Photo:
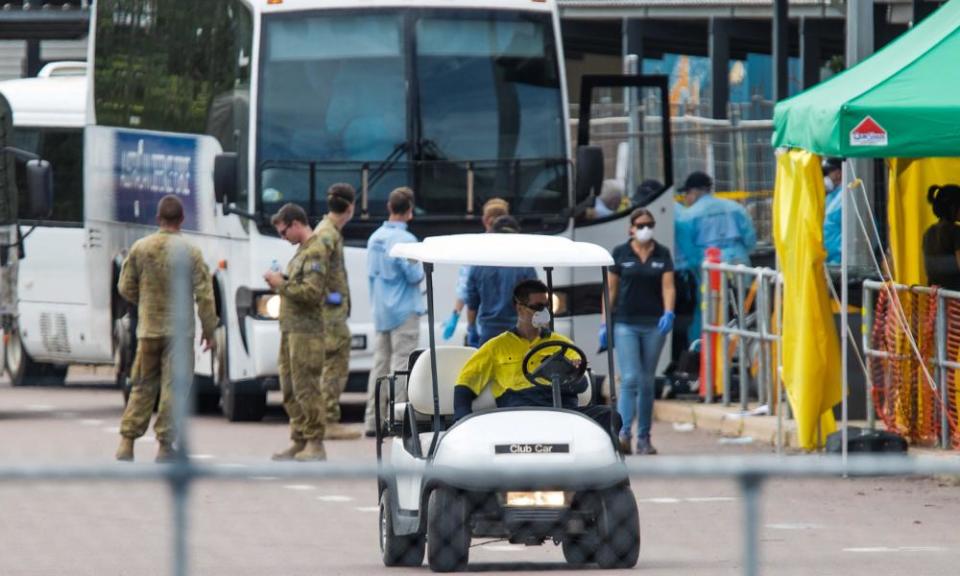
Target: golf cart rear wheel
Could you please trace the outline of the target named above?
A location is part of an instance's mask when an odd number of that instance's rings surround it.
[[[459,492],[449,488],[441,487],[433,490],[430,497],[428,510],[427,542],[428,564],[434,572],[449,572],[461,570],[468,564],[471,539],[471,530],[467,499]]]
[[[379,508],[380,528],[380,548],[384,565],[389,567],[402,566],[420,566],[423,562],[426,544],[423,534],[397,536],[394,531],[392,500],[390,489],[386,488],[381,495]]]
[[[640,549],[640,533],[639,516],[635,498],[628,485],[607,490],[600,494],[596,520],[596,526],[599,539],[595,560],[601,569],[633,568],[638,561]]]

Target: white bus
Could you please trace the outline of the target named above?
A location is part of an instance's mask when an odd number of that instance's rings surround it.
[[[294,251],[269,225],[269,215],[286,202],[301,203],[315,223],[325,212],[325,189],[334,182],[351,182],[360,193],[358,215],[345,229],[347,266],[353,303],[351,378],[364,383],[372,358],[373,327],[368,304],[365,258],[366,240],[386,216],[386,197],[395,186],[408,185],[416,191],[417,211],[410,228],[418,237],[482,230],[478,211],[488,197],[505,197],[526,232],[569,235],[610,244],[626,237],[625,220],[614,216],[581,228],[574,224],[574,207],[584,194],[574,192],[570,153],[569,119],[557,9],[552,0],[422,1],[376,0],[99,0],[91,24],[87,97],[61,97],[64,106],[87,102],[75,129],[82,132],[82,185],[69,224],[38,230],[36,242],[51,258],[36,260],[34,311],[22,313],[19,336],[27,366],[117,362],[121,381],[132,341],[128,307],[116,296],[115,281],[124,252],[138,238],[153,230],[155,202],[165,193],[179,194],[187,208],[186,232],[212,266],[220,324],[216,357],[196,351],[200,403],[220,406],[232,421],[262,418],[267,390],[276,387],[277,301],[261,277],[275,258],[283,264]],[[600,288],[558,271],[555,304],[559,330],[578,336],[586,349],[594,347]],[[452,307],[457,270],[440,268],[434,278],[441,317]],[[53,158],[58,200],[67,197],[59,182],[66,176]]]

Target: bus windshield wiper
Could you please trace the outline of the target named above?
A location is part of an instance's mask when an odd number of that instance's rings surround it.
[[[379,163],[377,167],[371,174],[368,183],[368,188],[372,188],[387,172],[395,166],[408,150],[409,145],[406,140],[395,145],[389,155]]]

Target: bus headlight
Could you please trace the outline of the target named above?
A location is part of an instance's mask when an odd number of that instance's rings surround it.
[[[505,498],[505,505],[508,507],[543,508],[560,508],[566,506],[565,492],[560,491],[531,491],[527,492],[507,492]]]
[[[262,318],[273,319],[279,319],[281,298],[278,294],[264,294],[256,297],[256,315]]]

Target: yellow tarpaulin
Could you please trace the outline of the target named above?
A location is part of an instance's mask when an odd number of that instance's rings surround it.
[[[926,285],[927,281],[922,254],[922,238],[926,230],[938,221],[927,201],[927,191],[930,186],[936,184],[960,183],[960,158],[925,158],[921,159],[890,159],[889,164],[889,188],[888,203],[889,241],[894,281],[908,285]]]
[[[938,221],[927,199],[927,191],[931,185],[960,184],[960,158],[926,158],[918,159],[896,158],[889,161],[888,229],[893,280],[908,285],[928,285],[922,252],[922,238],[927,229]],[[904,363],[905,381],[916,382],[915,390],[916,414],[902,406],[897,413],[897,421],[907,429],[912,429],[921,423],[930,421],[938,416],[930,412],[934,407],[929,399],[927,375],[918,367],[910,371],[910,363]],[[922,350],[925,344],[922,331],[918,330],[913,334]],[[955,387],[954,403],[960,403],[960,387]],[[912,317],[909,305],[903,305],[908,318]],[[954,378],[959,377],[955,371]]]
[[[797,424],[800,447],[807,450],[814,450],[836,427],[831,408],[842,400],[840,347],[835,328],[823,267],[826,255],[822,240],[825,194],[819,157],[803,150],[791,150],[778,155],[773,215],[774,240],[784,279],[783,342],[783,379]]]

